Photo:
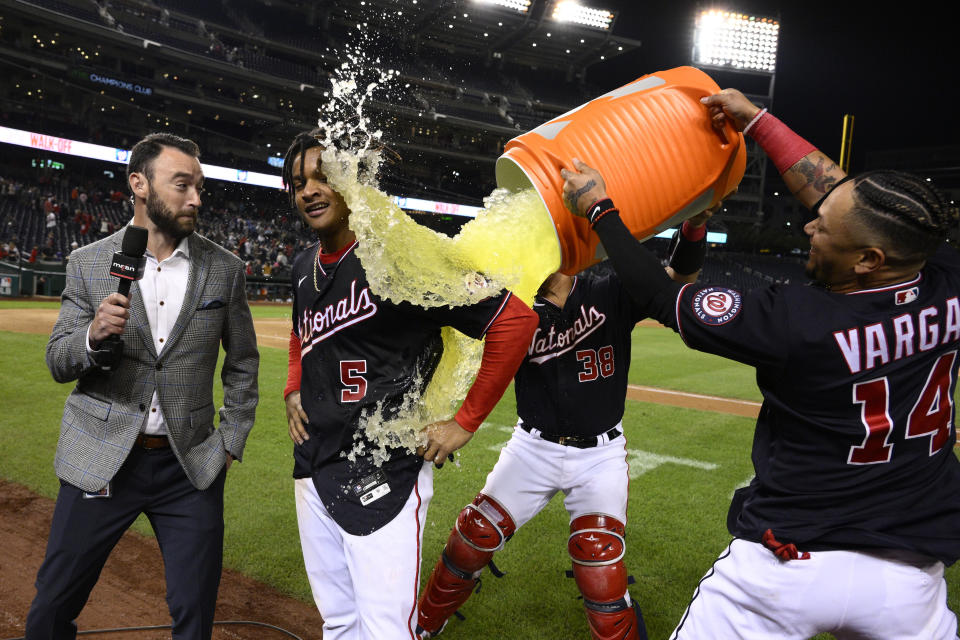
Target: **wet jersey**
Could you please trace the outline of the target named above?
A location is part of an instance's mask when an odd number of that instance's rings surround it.
[[[562,310],[545,298],[537,297],[533,306],[539,317],[539,324],[523,361],[515,377],[515,388],[518,415],[524,423],[549,434],[563,436],[597,436],[622,421],[631,351],[631,331],[643,315],[623,288],[618,277],[613,274],[605,277],[577,276]]]
[[[926,554],[951,565],[960,555],[960,465],[955,454],[954,401],[960,348],[960,258],[955,250],[943,247],[915,278],[897,285],[843,294],[812,286],[775,286],[742,292],[719,286],[685,285],[671,314],[684,341],[691,347],[755,366],[763,403],[757,422],[752,455],[756,476],[748,486],[737,491],[727,517],[731,534],[757,542],[769,527],[778,539],[808,550],[836,548],[899,548]]]
[[[325,507],[342,528],[353,535],[367,535],[393,518],[401,509],[416,481],[423,459],[405,449],[390,449],[388,461],[376,467],[369,453],[346,457],[354,448],[361,420],[375,412],[388,418],[398,410],[405,397],[417,394],[429,381],[442,354],[441,327],[450,326],[473,338],[481,338],[511,295],[504,291],[470,306],[426,308],[381,299],[370,291],[363,268],[355,253],[356,242],[333,264],[321,264],[316,243],[295,259],[292,273],[294,334],[300,339],[301,367],[300,401],[307,415],[309,439],[294,448],[294,478],[312,477]]]

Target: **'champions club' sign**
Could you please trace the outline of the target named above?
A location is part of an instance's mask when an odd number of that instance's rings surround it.
[[[90,73],[87,78],[93,82],[137,93],[143,95],[152,95],[153,91],[152,88],[124,81],[118,79],[100,75],[95,73]]]

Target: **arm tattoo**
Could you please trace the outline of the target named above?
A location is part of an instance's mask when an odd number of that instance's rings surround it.
[[[596,186],[595,180],[591,179],[589,181],[576,191],[566,195],[567,205],[570,210],[575,213],[578,213],[577,203],[581,197]]]
[[[791,171],[795,171],[802,175],[806,180],[806,186],[810,186],[819,193],[824,194],[831,190],[837,181],[836,177],[829,174],[836,169],[836,164],[831,162],[829,166],[824,167],[825,162],[825,158],[818,158],[816,166],[809,160],[803,159],[791,168]]]

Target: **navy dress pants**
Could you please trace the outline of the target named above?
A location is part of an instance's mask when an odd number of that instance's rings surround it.
[[[109,497],[89,497],[80,489],[62,482],[55,508],[45,558],[36,578],[37,593],[27,617],[26,640],[75,640],[77,631],[74,621],[84,607],[110,553],[123,534],[141,513],[146,514],[156,534],[165,566],[166,598],[172,620],[174,640],[207,640],[211,637],[214,613],[222,566],[224,470],[207,490],[198,490],[189,481],[171,448],[144,450],[135,446],[111,483]]]

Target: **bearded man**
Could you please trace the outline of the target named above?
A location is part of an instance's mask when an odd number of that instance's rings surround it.
[[[71,253],[60,312],[46,349],[46,363],[57,382],[77,381],[66,401],[54,463],[60,486],[45,557],[36,579],[37,593],[26,622],[27,640],[74,640],[77,630],[74,621],[84,606],[114,545],[142,512],[147,515],[156,534],[164,563],[174,639],[210,639],[222,564],[224,480],[232,461],[241,459],[258,400],[257,376],[259,359],[252,320],[246,298],[243,263],[227,250],[195,233],[204,176],[196,143],[168,133],[151,133],[131,150],[127,177],[134,207],[133,222],[114,234]],[[143,276],[122,295],[112,274],[113,254],[129,247],[127,235],[145,231],[147,236]],[[218,427],[214,426],[213,378],[221,345],[225,352],[221,373],[224,395]],[[117,338],[121,338],[122,349],[108,348]]]

